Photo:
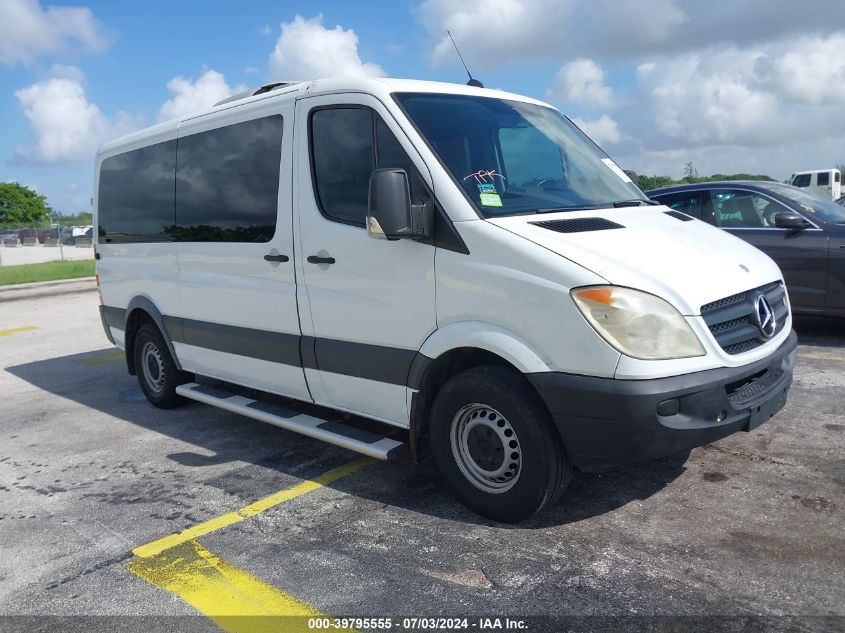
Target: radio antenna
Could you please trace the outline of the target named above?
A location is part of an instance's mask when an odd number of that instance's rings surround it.
[[[465,69],[469,78],[467,85],[480,88],[485,88],[482,82],[472,77],[470,72],[450,31],[447,29],[447,33],[450,38],[457,53],[461,62]]]

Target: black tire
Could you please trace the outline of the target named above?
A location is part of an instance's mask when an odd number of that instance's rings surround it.
[[[463,504],[476,513],[499,522],[514,523],[527,518],[558,499],[570,480],[572,466],[546,408],[525,378],[517,372],[498,366],[483,366],[464,371],[452,377],[439,391],[432,406],[429,434],[433,460],[444,483]],[[506,467],[506,472],[495,479],[486,474]],[[496,492],[490,489],[494,486],[500,486]]]
[[[159,408],[166,409],[172,408],[184,403],[185,399],[178,395],[175,390],[178,385],[189,381],[188,375],[178,370],[163,338],[157,327],[151,323],[146,323],[138,329],[135,337],[133,353],[136,373],[141,389],[150,403]]]

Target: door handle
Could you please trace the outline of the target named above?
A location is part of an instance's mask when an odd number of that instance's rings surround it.
[[[268,254],[264,256],[264,261],[275,262],[289,262],[289,257],[285,255],[277,254]]]
[[[332,264],[336,263],[335,258],[331,257],[324,257],[312,255],[307,257],[307,262],[313,264]]]

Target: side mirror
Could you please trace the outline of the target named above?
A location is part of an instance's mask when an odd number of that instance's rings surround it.
[[[408,238],[417,239],[424,238],[428,233],[424,207],[429,205],[412,206],[411,201],[408,174],[401,168],[375,169],[370,178],[368,211],[366,217],[367,234],[371,238],[393,240]]]
[[[637,173],[631,170],[623,170],[626,175],[632,180],[635,185],[639,185],[639,178]]]
[[[778,212],[775,216],[775,225],[777,228],[800,229],[805,228],[809,223],[800,215],[794,212],[788,211]]]

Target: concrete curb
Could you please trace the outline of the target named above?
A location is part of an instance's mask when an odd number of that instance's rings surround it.
[[[0,303],[4,302],[29,299],[38,297],[79,293],[96,291],[95,277],[80,278],[4,286],[0,286]]]

